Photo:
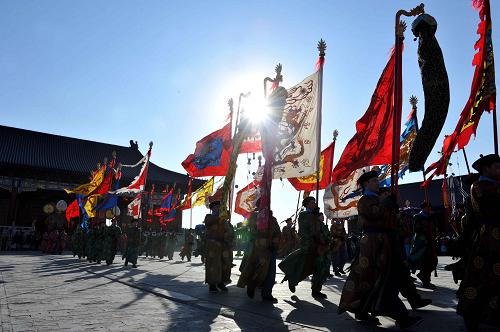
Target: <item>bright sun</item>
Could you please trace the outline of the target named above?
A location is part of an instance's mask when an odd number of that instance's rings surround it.
[[[219,96],[217,99],[217,105],[221,105],[221,101],[227,100],[229,98],[233,98],[234,102],[234,111],[237,112],[239,97],[242,93],[246,94],[250,92],[249,96],[241,98],[240,115],[240,122],[245,118],[249,120],[252,124],[256,125],[266,120],[268,109],[266,101],[263,95],[262,87],[262,79],[265,75],[265,70],[258,66],[250,71],[231,73],[231,77],[226,80],[223,87],[219,88]],[[223,108],[225,114],[227,114],[227,106]]]
[[[242,100],[242,109],[244,113],[244,116],[248,118],[252,123],[257,124],[263,122],[266,118],[268,114],[268,107],[265,99],[261,97],[253,95],[248,96],[250,97],[245,98],[244,103]]]

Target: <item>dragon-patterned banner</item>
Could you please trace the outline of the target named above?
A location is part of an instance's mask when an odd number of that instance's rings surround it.
[[[318,84],[319,72],[316,72],[288,90],[288,95],[279,126],[279,130],[277,134],[277,146],[274,155],[273,163],[274,167],[273,178],[293,178],[311,175],[316,172],[318,153],[317,131],[320,130],[318,122],[318,97],[319,93]]]
[[[358,178],[365,172],[370,171],[370,167],[366,167],[355,170],[346,179],[339,181],[336,184],[332,183],[325,189],[324,200],[324,210],[327,217],[331,219],[338,218],[344,218],[356,215],[358,214],[357,207],[357,203],[362,195],[362,191],[360,187],[358,187],[357,182]]]
[[[236,194],[235,207],[234,212],[239,214],[247,218],[249,217],[251,213],[255,210],[257,201],[260,196],[260,182],[254,181],[242,189]]]

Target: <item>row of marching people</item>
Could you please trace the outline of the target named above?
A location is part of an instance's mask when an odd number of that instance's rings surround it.
[[[396,221],[399,209],[393,196],[383,190],[379,193],[377,172],[367,172],[358,180],[365,193],[357,205],[363,228],[363,232],[358,253],[351,266],[339,306],[339,313],[351,311],[358,320],[378,324],[376,316],[383,315],[394,318],[401,328],[407,328],[420,322],[422,318],[410,316],[402,301],[398,297],[399,292],[406,297],[414,310],[430,304],[430,300],[422,299],[418,294],[409,270],[404,261],[397,237]],[[298,284],[310,276],[311,280],[311,296],[320,300],[328,298],[322,288],[329,275],[332,253],[338,242],[327,227],[314,197],[308,197],[303,200],[303,209],[298,216],[298,248],[290,252],[278,265],[285,275],[283,281],[287,281],[291,293],[295,292]],[[247,296],[254,298],[256,289],[260,287],[262,300],[274,303],[278,301],[272,294],[276,275],[276,260],[280,247],[281,232],[278,223],[271,213],[266,227],[259,227],[257,222],[259,211],[255,211],[248,219],[249,242],[240,267],[241,274],[237,283],[238,287],[246,288]],[[227,285],[231,283],[232,251],[232,232],[228,220],[219,218],[220,201],[212,201],[209,206],[212,212],[205,217],[206,237],[205,281],[209,286],[209,292],[228,292]]]
[[[146,258],[150,256],[154,258],[157,256],[161,259],[166,256],[170,261],[174,255],[177,234],[174,230],[170,230],[158,232],[152,232],[148,229],[142,232],[138,225],[139,220],[133,219],[129,227],[123,233],[116,219],[112,219],[110,226],[105,226],[104,222],[91,221],[89,230],[85,232],[79,225],[72,237],[73,257],[78,256],[79,259],[85,258],[90,262],[94,262],[98,264],[104,262],[108,265],[112,264],[118,251],[122,252],[122,260],[125,260],[124,265],[132,264],[132,267],[137,267],[137,260],[140,255],[145,254]],[[183,260],[185,256],[190,262],[194,238],[191,230],[185,230],[185,243],[181,250],[180,255]]]
[[[358,216],[362,229],[362,234],[357,252],[349,268],[349,274],[342,290],[338,313],[351,312],[357,320],[376,325],[380,324],[377,316],[391,317],[403,329],[417,325],[422,321],[421,317],[410,315],[399,295],[407,299],[412,309],[416,310],[432,303],[431,299],[423,299],[417,291],[411,272],[420,271],[417,275],[425,288],[435,289],[430,276],[437,266],[437,255],[431,215],[431,206],[426,201],[421,207],[421,211],[413,217],[413,232],[411,248],[406,256],[400,229],[400,212],[396,196],[387,188],[379,188],[378,172],[372,171],[364,173],[357,181],[364,193],[357,204]],[[460,261],[449,268],[453,271],[455,280],[462,280],[457,293],[458,300],[457,313],[463,316],[467,330],[476,331],[481,323],[499,327],[500,322],[500,158],[497,154],[483,156],[472,165],[480,174],[472,183],[463,224],[462,242],[463,252]],[[324,299],[328,296],[320,291],[329,274],[332,239],[324,222],[324,218],[312,196],[303,200],[304,210],[298,215],[300,245],[277,265],[284,273],[289,289],[293,293],[300,282],[311,275],[311,296],[318,299]],[[238,287],[246,287],[248,296],[253,299],[256,287],[262,287],[262,300],[277,302],[272,293],[276,272],[276,255],[278,248],[280,229],[271,213],[268,227],[261,229],[256,226],[257,210],[249,220],[250,244],[240,268],[241,272]],[[212,214],[204,219],[207,224],[222,226],[225,222],[217,222],[217,203],[212,203]],[[211,275],[214,266],[207,261],[207,277]],[[226,283],[228,278],[215,280],[211,287],[219,282]],[[223,252],[220,262],[224,262]]]
[[[106,226],[104,221],[102,222],[92,222],[90,229],[86,233],[79,225],[72,236],[72,241],[73,257],[78,256],[79,259],[85,258],[90,262],[94,262],[100,264],[104,262],[108,265],[112,264],[116,255],[122,235],[122,230],[117,224],[117,220],[113,218],[110,226]]]

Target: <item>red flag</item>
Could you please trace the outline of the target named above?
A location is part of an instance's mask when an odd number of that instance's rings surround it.
[[[470,95],[466,105],[461,115],[461,129],[457,139],[458,149],[461,149],[467,145],[473,133],[475,135],[480,118],[484,111],[491,112],[496,106],[496,92],[494,66],[494,58],[492,40],[492,24],[490,10],[490,0],[483,0],[482,3],[477,3],[479,13],[480,21],[477,32],[481,36],[475,45],[475,49],[478,50],[473,59],[473,64],[475,68]]]
[[[132,202],[128,204],[128,214],[134,218],[134,219],[138,219],[141,218],[141,192],[139,192]]]
[[[246,218],[254,211],[256,207],[256,203],[260,196],[260,182],[254,181],[239,191],[236,195],[234,212],[239,214]]]
[[[333,171],[332,180],[334,182],[347,178],[354,170],[367,166],[376,165],[391,164],[391,160],[393,132],[393,115],[394,111],[393,104],[394,77],[395,57],[395,51],[393,50],[390,58],[377,84],[377,86],[372,96],[370,105],[362,118],[357,121],[356,126],[356,133],[351,139],[344,150],[340,159]]]
[[[110,164],[109,166],[108,164],[104,178],[102,182],[99,186],[92,194],[104,195],[104,194],[108,193],[108,192],[111,188],[114,176],[114,171]]]
[[[229,167],[231,143],[231,129],[230,122],[221,129],[216,131],[205,137],[196,143],[195,153],[188,156],[182,163],[183,166],[191,177],[218,176],[224,176],[227,172]]]
[[[149,164],[149,160],[151,156],[152,143],[150,143],[150,147],[147,153],[141,160],[138,164],[144,162],[141,168],[139,175],[135,177],[129,186],[118,189],[113,193],[118,194],[141,193],[145,189],[145,185],[147,176],[147,172]]]
[[[183,210],[190,209],[192,204],[192,178],[190,178],[188,184],[188,188],[186,196],[184,200],[180,206],[179,205],[178,210]]]
[[[331,181],[333,157],[334,157],[335,142],[332,142],[328,147],[321,152],[320,163],[320,174],[319,189],[325,189]],[[296,190],[301,191],[313,191],[316,189],[317,179],[316,174],[314,174],[309,176],[297,178],[288,178],[289,181]]]
[[[75,218],[80,216],[80,207],[77,200],[75,200],[67,207],[66,212],[66,218],[69,224],[71,218]]]
[[[474,7],[479,10],[480,23],[478,25],[477,33],[481,36],[475,45],[475,49],[478,50],[473,59],[472,63],[475,67],[474,75],[471,88],[471,93],[461,114],[456,127],[453,133],[445,138],[442,150],[442,154],[441,158],[426,169],[425,174],[435,170],[424,183],[423,186],[427,186],[435,175],[445,175],[449,160],[455,148],[462,149],[467,145],[470,140],[471,136],[476,134],[476,130],[481,116],[485,110],[489,112],[496,108],[496,91],[495,80],[493,48],[491,36],[492,32],[492,24],[490,12],[490,0],[473,1]]]
[[[240,150],[239,152],[240,154],[247,153],[257,153],[262,151],[262,147],[261,136],[259,131],[256,125],[251,125],[252,127],[248,130],[249,132],[248,136],[247,136],[241,144]]]

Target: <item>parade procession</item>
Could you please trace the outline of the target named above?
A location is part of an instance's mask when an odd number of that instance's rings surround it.
[[[0,5],[0,28],[5,38],[0,50],[1,95],[0,142],[0,322],[2,331],[248,331],[355,331],[396,330],[427,331],[500,331],[500,164],[493,43],[500,35],[492,21],[500,16],[500,4],[493,0],[430,0],[426,3],[399,1],[243,3],[226,1],[190,3],[112,1],[108,3],[47,1],[42,3],[6,2]]]

